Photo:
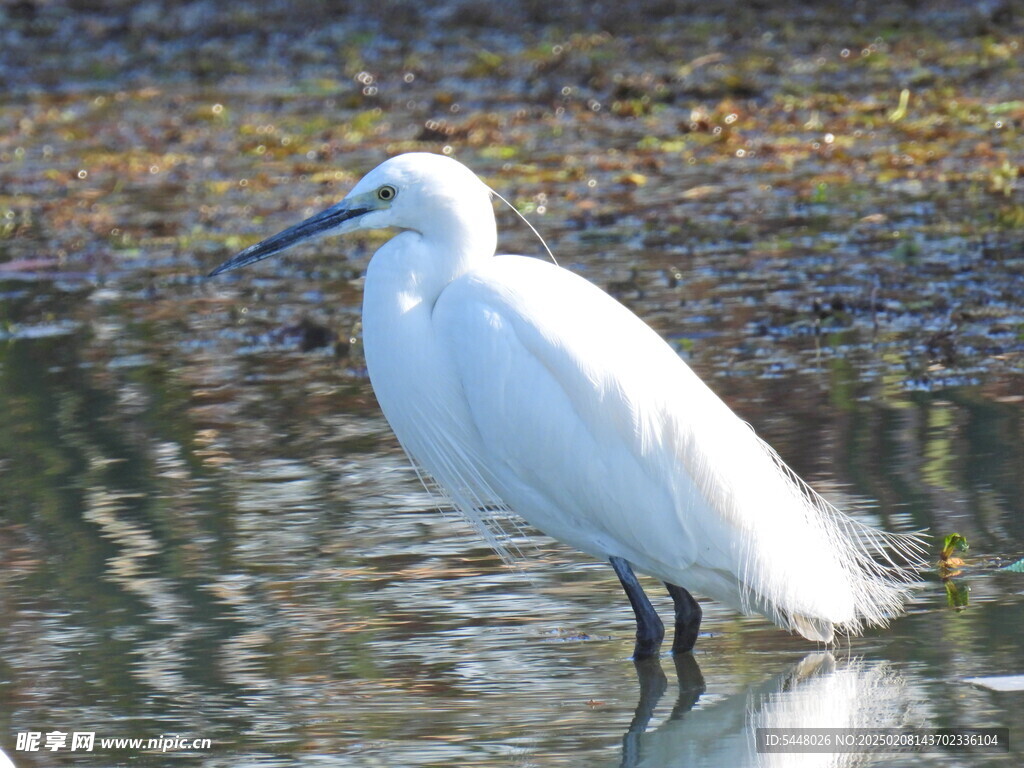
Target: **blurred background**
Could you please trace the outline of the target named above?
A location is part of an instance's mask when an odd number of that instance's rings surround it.
[[[1024,684],[986,679],[1024,673],[1024,574],[1007,569],[1024,555],[1024,16],[1019,2],[559,2],[199,2],[23,0],[0,3],[0,549],[0,746],[20,766],[790,765],[792,756],[753,753],[756,725],[1012,726],[1010,754],[817,755],[819,765],[1019,765]],[[332,203],[385,157],[411,150],[452,153],[531,219],[563,264],[606,289],[664,335],[699,374],[818,490],[859,518],[892,530],[930,530],[936,559],[948,533],[966,537],[963,567],[928,573],[905,618],[828,652],[708,602],[695,657],[633,668],[631,614],[611,570],[538,535],[525,535],[511,569],[421,487],[378,410],[362,362],[359,320],[362,274],[385,233],[319,241],[240,273],[208,281],[202,276],[230,255]],[[19,732],[94,732],[99,737],[212,738],[210,750],[14,750]],[[498,206],[501,250],[543,256],[543,248],[511,211]]]

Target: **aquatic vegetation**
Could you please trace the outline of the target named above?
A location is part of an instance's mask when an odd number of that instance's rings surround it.
[[[952,570],[957,567],[962,566],[965,562],[959,557],[954,555],[955,551],[966,552],[969,548],[967,541],[963,536],[957,533],[946,535],[939,557],[939,566],[940,570]]]

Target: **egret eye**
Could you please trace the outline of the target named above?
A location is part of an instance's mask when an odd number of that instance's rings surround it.
[[[377,196],[379,200],[386,202],[393,200],[397,194],[396,188],[390,185],[384,185],[377,190]]]

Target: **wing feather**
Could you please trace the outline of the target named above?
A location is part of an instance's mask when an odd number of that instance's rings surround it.
[[[441,344],[452,357],[479,441],[477,463],[489,468],[494,492],[533,526],[596,557],[622,556],[643,572],[708,595],[745,611],[758,611],[812,639],[831,640],[834,625],[855,633],[863,622],[880,623],[900,609],[911,572],[876,560],[894,549],[901,560],[914,560],[916,540],[882,533],[846,517],[808,487],[691,370],[653,330],[611,297],[572,273],[537,260],[503,256],[451,283],[434,307],[433,320]]]

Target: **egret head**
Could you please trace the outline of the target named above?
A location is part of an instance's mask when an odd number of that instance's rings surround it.
[[[407,153],[389,159],[362,178],[339,203],[283,231],[244,250],[212,271],[211,276],[247,265],[279,253],[297,243],[324,234],[340,234],[361,229],[395,228],[415,231],[425,236],[445,240],[477,240],[471,235],[483,233],[485,241],[494,239],[494,216],[490,201],[490,190],[473,172],[454,159],[441,155],[426,153]]]

